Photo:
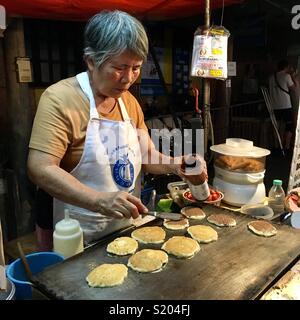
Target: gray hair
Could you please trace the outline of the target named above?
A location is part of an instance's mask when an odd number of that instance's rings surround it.
[[[85,27],[84,38],[85,43],[84,54],[84,58],[91,58],[99,68],[108,58],[122,54],[125,50],[129,50],[145,61],[148,53],[148,39],[144,28],[140,21],[127,13],[117,10],[112,11],[104,10],[98,14],[97,14],[90,19]]]

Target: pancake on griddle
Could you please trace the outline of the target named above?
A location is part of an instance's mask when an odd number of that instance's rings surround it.
[[[276,234],[277,233],[277,229],[270,223],[266,221],[260,220],[256,220],[258,221],[252,221],[248,223],[248,228],[257,235],[266,237],[270,237]]]
[[[128,273],[128,268],[123,264],[102,264],[91,271],[86,278],[87,283],[88,282],[89,287],[110,287],[122,284]]]
[[[184,229],[189,226],[189,222],[188,219],[184,219],[186,218],[179,220],[173,220],[165,219],[163,223],[163,224],[167,229],[174,230],[180,230]]]
[[[150,227],[145,227],[139,228],[135,230],[131,233],[131,237],[142,243],[148,244],[149,243],[154,243],[152,244],[161,243],[164,241],[166,234],[164,230],[160,227],[156,226],[152,226]]]
[[[161,270],[164,265],[168,262],[168,256],[165,252],[161,250],[148,249],[144,249],[142,250],[137,252],[129,258],[128,263],[127,265],[134,270],[140,272],[152,272]]]
[[[204,225],[196,225],[194,226],[190,226],[187,230],[190,236],[197,241],[201,243],[208,243],[214,241],[216,241],[218,238],[218,234],[212,227]]]
[[[107,252],[117,255],[121,256],[135,253],[138,247],[138,242],[134,239],[130,237],[119,237],[114,240],[107,245]]]
[[[190,258],[194,256],[200,249],[198,242],[193,239],[183,236],[174,236],[168,240],[163,244],[162,249],[166,251],[166,252],[175,256],[179,258]]]
[[[201,208],[197,207],[195,207],[189,206],[191,207],[186,207],[181,210],[181,213],[185,216],[190,219],[194,219],[201,220],[205,218],[206,216],[204,212]]]
[[[230,216],[225,214],[212,214],[207,218],[208,222],[209,222],[216,225],[221,227],[226,226],[230,227],[232,226],[236,226],[236,220]]]

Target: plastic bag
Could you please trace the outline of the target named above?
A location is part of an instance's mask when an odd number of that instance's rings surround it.
[[[194,37],[193,50],[191,70],[191,76],[201,77],[206,78],[212,78],[225,80],[227,77],[227,50],[228,38],[230,34],[228,30],[222,26],[212,26],[207,30],[199,27],[196,31]]]

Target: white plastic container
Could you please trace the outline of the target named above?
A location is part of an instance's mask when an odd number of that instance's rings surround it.
[[[56,222],[55,229],[53,236],[53,251],[54,251],[63,255],[65,259],[70,257],[83,251],[84,250],[83,245],[83,234],[82,230],[78,221],[69,217],[69,213],[68,209],[65,209],[65,218],[57,223]]]
[[[223,192],[224,193],[224,197],[223,201],[233,206],[239,207],[246,204],[255,204],[263,202],[266,195],[266,191],[264,183],[252,184],[241,184],[231,183],[217,177],[214,177],[213,182],[213,187]]]
[[[255,204],[260,203],[264,200],[266,193],[264,182],[265,164],[266,156],[271,152],[267,149],[265,149],[254,146],[252,141],[238,138],[228,138],[224,144],[214,145],[209,148],[214,152],[214,162],[215,176],[213,180],[213,186],[224,193],[224,197],[223,201],[234,206],[241,206],[247,204]]]

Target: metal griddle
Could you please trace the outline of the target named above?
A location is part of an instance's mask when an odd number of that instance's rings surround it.
[[[139,300],[176,299],[246,299],[257,299],[272,286],[275,281],[299,258],[300,250],[300,230],[294,229],[287,225],[274,224],[278,231],[277,235],[269,238],[261,237],[253,234],[247,227],[248,222],[254,220],[253,218],[214,206],[207,205],[203,209],[207,215],[214,213],[225,213],[235,217],[238,226],[221,228],[211,225],[218,233],[219,237],[218,241],[207,244],[200,244],[201,250],[191,259],[178,259],[169,255],[169,262],[161,272],[153,273],[139,273],[129,269],[127,277],[122,285],[109,288],[90,288],[85,279],[88,273],[95,267],[103,263],[122,263],[127,264],[128,256],[124,257],[109,256],[106,251],[107,244],[118,236],[130,235],[132,228],[116,234],[87,249],[82,253],[46,269],[34,277],[35,282],[42,292],[55,299],[84,299],[123,300],[134,299]],[[186,231],[173,231],[165,229],[167,234],[166,240],[174,235],[184,235]],[[162,244],[150,245],[139,244],[139,249],[148,248],[160,248]],[[190,225],[201,224],[210,225],[206,219],[200,221],[190,220]],[[161,225],[163,221],[158,219],[146,225]]]

